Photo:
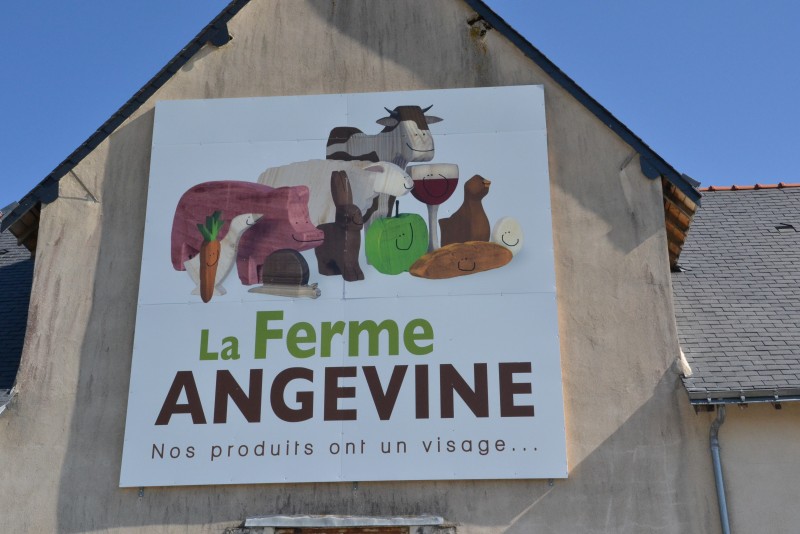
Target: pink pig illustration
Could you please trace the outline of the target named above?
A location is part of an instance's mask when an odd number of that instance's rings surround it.
[[[251,182],[231,181],[214,181],[195,185],[183,194],[176,207],[171,236],[171,256],[173,267],[177,270],[185,270],[184,264],[198,253],[203,239],[197,228],[211,212],[220,211],[224,225],[218,237],[223,240],[234,217],[247,213],[261,213],[263,217],[243,233],[238,245],[237,260],[238,275],[244,285],[260,284],[261,267],[269,254],[279,249],[309,250],[323,243],[324,234],[310,223],[308,213],[309,189],[305,186],[275,188]]]
[[[308,208],[309,189],[304,186],[278,187],[270,196],[270,202],[264,212],[264,216],[249,230],[241,236],[237,257],[237,269],[240,280],[246,285],[261,284],[262,267],[266,258],[275,251],[285,249],[300,251],[312,249],[322,244],[325,234],[310,222]]]

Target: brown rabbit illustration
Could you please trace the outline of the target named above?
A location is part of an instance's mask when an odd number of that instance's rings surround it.
[[[439,221],[441,232],[441,246],[443,247],[449,244],[471,241],[489,241],[490,235],[490,224],[481,202],[488,193],[491,182],[478,175],[475,175],[464,184],[464,199],[462,204],[452,216]]]
[[[353,197],[350,182],[345,171],[334,171],[331,175],[331,191],[333,202],[336,207],[335,222],[319,225],[318,228],[324,232],[324,243],[315,249],[319,274],[328,276],[341,275],[345,281],[364,280],[364,275],[360,267],[358,258],[361,244],[361,232],[363,221],[361,210],[353,202]]]

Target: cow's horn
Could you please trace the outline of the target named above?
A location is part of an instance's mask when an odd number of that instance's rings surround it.
[[[423,111],[423,114],[428,112],[433,106],[434,105],[431,105],[421,111]]]
[[[397,119],[399,114],[396,110],[389,110],[389,109],[384,107],[384,109],[388,112],[390,117]]]

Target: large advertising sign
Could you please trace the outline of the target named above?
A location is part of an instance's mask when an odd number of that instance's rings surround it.
[[[345,481],[540,478],[567,477],[567,470],[552,240],[544,98],[542,86],[354,94],[158,102],[156,108],[139,294],[120,486],[140,486]]]

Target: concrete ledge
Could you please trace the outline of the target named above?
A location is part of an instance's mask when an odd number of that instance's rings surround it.
[[[442,517],[430,515],[414,516],[383,517],[377,516],[350,516],[328,515],[271,515],[258,517],[247,518],[244,527],[300,528],[318,528],[375,527],[422,526],[438,526],[443,525],[444,521]]]

